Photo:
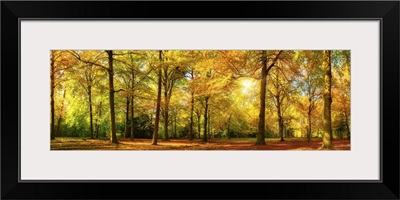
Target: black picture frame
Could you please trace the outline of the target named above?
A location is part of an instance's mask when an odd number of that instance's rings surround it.
[[[85,1],[1,1],[1,97],[1,199],[165,199],[257,199],[399,199],[399,5],[399,1],[280,1],[255,1],[251,2],[233,1],[205,1],[201,2],[189,1],[156,2],[152,1],[141,2],[137,1]],[[293,181],[252,182],[208,181],[155,181],[133,182],[105,182],[65,181],[56,183],[42,182],[19,182],[19,145],[18,138],[20,107],[19,78],[19,22],[21,18],[28,19],[108,19],[112,18],[124,19],[128,18],[143,19],[201,19],[205,20],[222,19],[334,19],[342,20],[353,19],[381,19],[381,87],[381,171],[381,181],[376,182],[360,181],[355,182]]]

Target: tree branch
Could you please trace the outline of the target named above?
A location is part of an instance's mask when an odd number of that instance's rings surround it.
[[[269,67],[267,69],[267,75],[269,71],[273,66],[274,66],[279,57],[279,55],[284,51],[282,50],[281,49],[275,57],[273,61]]]
[[[124,89],[120,89],[118,90],[114,90],[114,94],[115,93],[122,91],[127,91]]]
[[[80,56],[80,55],[73,51],[67,51],[70,53],[79,60],[85,63],[91,64],[97,66],[98,66],[108,71],[109,71],[108,67],[106,67],[97,63],[91,61],[83,60]]]

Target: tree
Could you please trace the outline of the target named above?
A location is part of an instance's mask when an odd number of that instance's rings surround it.
[[[117,139],[116,132],[115,114],[115,110],[114,95],[116,91],[115,92],[114,85],[114,65],[113,50],[104,50],[106,51],[101,51],[95,56],[93,61],[87,60],[81,57],[81,56],[78,51],[69,51],[71,54],[81,61],[86,62],[84,63],[95,65],[100,67],[104,69],[108,72],[109,84],[109,93],[110,115],[110,125],[111,135],[110,139],[112,143],[118,144],[119,143]],[[104,64],[100,64],[102,58],[106,58],[108,61],[108,66],[107,68]],[[104,52],[108,55],[105,57],[101,57],[101,56]]]
[[[224,68],[221,67],[221,60],[218,55],[218,51],[200,51],[200,61],[196,63],[196,68],[200,69],[199,73],[200,75],[194,80],[199,84],[196,84],[194,91],[202,105],[204,109],[203,115],[204,117],[204,127],[203,142],[207,142],[208,119],[209,105],[212,97],[229,87],[233,79],[229,74],[224,73]]]
[[[272,84],[272,88],[268,90],[270,94],[271,94],[273,98],[273,102],[277,110],[278,119],[278,123],[280,140],[282,143],[284,140],[284,121],[283,114],[284,110],[283,106],[290,92],[291,81],[285,74],[280,74],[284,71],[282,69],[280,70],[274,70],[273,72],[270,76]],[[286,77],[286,81],[285,83],[285,79]],[[281,77],[283,76],[284,78]]]
[[[351,95],[350,88],[350,51],[340,51],[336,50],[331,52],[332,74],[332,124],[334,120],[341,125],[345,130],[347,134],[347,138],[350,138],[351,133],[350,128],[350,116],[351,112],[350,105],[350,100]],[[341,136],[343,137],[343,133]]]
[[[120,54],[125,56],[119,59],[120,67],[116,69],[117,77],[121,85],[122,89],[120,94],[125,100],[125,112],[124,110],[125,116],[125,138],[130,138],[132,141],[134,138],[134,122],[133,124],[134,116],[134,101],[135,79],[135,64],[132,57],[132,54],[124,53]]]
[[[114,61],[113,54],[113,50],[106,50],[106,52],[108,56],[108,64],[109,66],[107,70],[108,70],[109,76],[109,94],[110,110],[111,130],[111,142],[114,143],[119,143],[116,136],[115,112],[114,99],[115,90],[114,89],[114,71],[113,67]]]
[[[60,129],[61,123],[63,116],[65,102],[65,98],[67,91],[65,86],[63,90],[63,95],[61,108],[59,112],[57,125],[57,129],[55,134],[58,138],[60,135]]]
[[[81,69],[78,69],[74,70],[75,78],[78,82],[83,88],[87,94],[88,96],[89,106],[90,126],[90,138],[92,139],[94,138],[93,134],[94,130],[93,125],[93,118],[92,97],[92,89],[95,83],[95,82],[97,75],[97,70],[93,67],[96,67],[92,64],[88,63],[83,63],[81,67]]]
[[[98,115],[96,119],[96,138],[99,138],[100,124],[100,120],[102,116],[102,101],[100,101],[98,108]]]
[[[299,65],[300,72],[297,77],[299,81],[295,81],[295,86],[299,87],[300,91],[300,98],[304,96],[305,102],[301,99],[298,101],[301,108],[306,110],[308,123],[307,130],[307,141],[309,142],[311,141],[312,127],[312,119],[313,113],[316,108],[317,102],[320,98],[322,94],[323,74],[323,70],[321,67],[321,60],[322,56],[320,51],[296,51],[295,62]]]
[[[193,126],[194,120],[193,122],[194,108],[194,87],[194,83],[195,73],[193,67],[192,68],[190,65],[188,74],[185,76],[190,80],[189,85],[189,91],[191,96],[190,97],[190,116],[189,133],[189,140],[193,140],[194,138],[194,133]]]
[[[196,111],[197,119],[197,121],[199,137],[200,139],[200,119],[201,115],[199,110],[197,109],[195,112],[195,96],[197,96],[197,94],[195,94],[196,87],[198,87],[197,79],[199,75],[199,73],[197,69],[195,69],[197,62],[200,62],[201,55],[202,57],[201,51],[187,51],[187,56],[188,58],[186,62],[187,64],[186,72],[184,76],[188,81],[187,91],[190,93],[190,113],[189,136],[189,140],[193,140],[195,137],[195,132],[193,127],[194,125],[194,121],[193,116]]]
[[[333,147],[332,142],[332,135],[331,114],[331,106],[332,102],[331,93],[331,82],[332,78],[331,67],[331,52],[328,50],[324,50],[323,53],[323,65],[325,74],[324,75],[324,121],[323,119],[324,126],[323,141],[322,148],[331,148]]]
[[[164,54],[163,59],[164,59],[162,67],[162,82],[164,94],[163,114],[164,120],[164,140],[169,140],[168,128],[169,120],[169,107],[173,89],[175,84],[178,79],[182,77],[184,73],[182,71],[182,63],[181,59],[184,57],[184,53],[180,53],[183,51],[177,51],[171,50],[173,51],[164,51]]]
[[[266,105],[265,107],[266,95],[266,89],[267,83],[266,81],[268,73],[278,60],[279,56],[282,52],[283,51],[278,51],[268,66],[268,60],[267,51],[263,50],[264,51],[261,51],[261,75],[260,96],[260,108],[259,121],[257,137],[255,145],[265,145],[265,113]]]
[[[207,131],[209,139],[213,138],[212,137],[211,122],[211,105],[210,108],[208,110],[208,124],[207,122],[208,126],[208,130]]]
[[[195,111],[195,112],[197,119],[197,126],[198,138],[201,138],[201,112],[200,108],[196,108]]]
[[[194,94],[192,90],[191,93],[191,98],[190,107],[191,105],[190,112],[190,121],[189,136],[189,140],[193,140],[194,136],[193,125],[193,121],[194,105]],[[193,70],[192,68],[190,72],[191,78],[192,81],[194,77],[194,75]]]
[[[69,56],[65,51],[59,50],[52,50],[50,54],[50,96],[51,104],[50,102],[51,108],[51,127],[50,131],[52,140],[55,139],[55,101],[54,95],[56,86],[60,84],[63,80],[64,81],[63,77],[65,71],[72,67],[76,64],[76,61]]]
[[[204,99],[205,104],[204,107],[205,108],[204,113],[204,129],[203,138],[203,142],[207,142],[207,132],[208,116],[208,108],[209,104],[208,103],[210,96],[205,96]]]
[[[156,112],[155,125],[152,142],[152,145],[157,145],[158,136],[159,122],[160,116],[161,98],[161,94],[162,86],[161,88],[162,80],[162,72],[163,56],[162,58],[163,53],[162,50],[159,50],[159,59],[160,63],[158,67],[158,71],[157,74],[158,78],[157,87],[157,101]]]

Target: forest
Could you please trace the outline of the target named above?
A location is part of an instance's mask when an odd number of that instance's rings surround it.
[[[50,150],[57,150],[350,150],[351,123],[350,102],[350,71],[351,56],[349,50],[50,50]]]

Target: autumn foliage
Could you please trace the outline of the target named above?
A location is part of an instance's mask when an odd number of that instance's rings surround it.
[[[200,150],[210,148],[214,150],[263,150],[284,149],[313,150],[321,147],[331,149],[350,149],[351,118],[350,107],[350,51],[343,50],[162,50],[51,50],[50,55],[50,91],[51,122],[50,127],[51,149],[153,149],[157,150],[172,149],[177,145],[182,149]],[[168,147],[146,147],[151,144]],[[119,147],[112,146],[118,143]]]

